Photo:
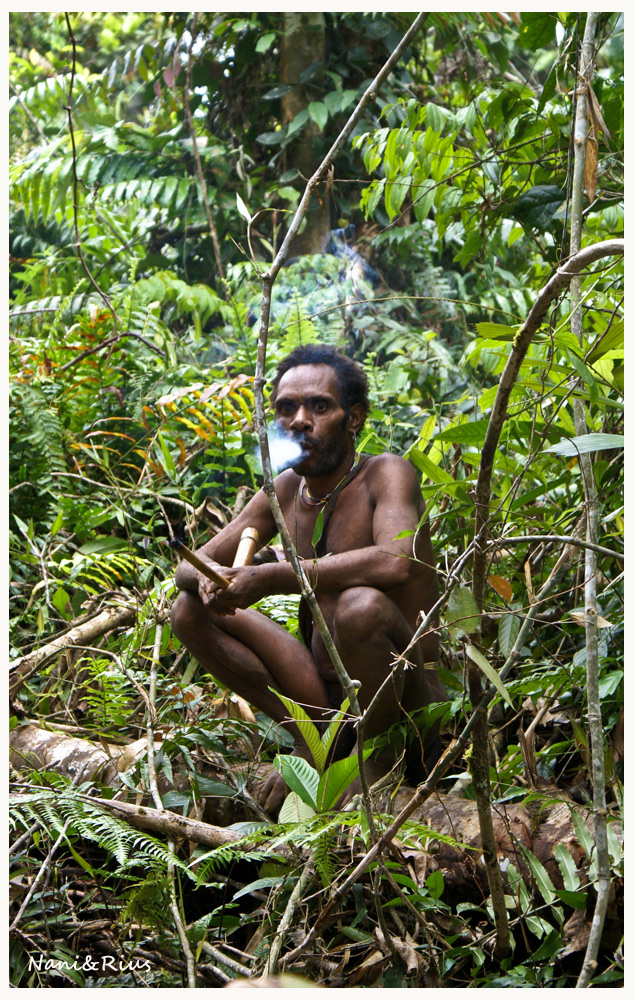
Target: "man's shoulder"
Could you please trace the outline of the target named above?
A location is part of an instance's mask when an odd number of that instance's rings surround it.
[[[421,488],[418,475],[412,464],[399,455],[388,453],[373,456],[366,463],[367,473],[366,482],[370,492],[374,497],[376,502],[389,496],[395,499],[400,496],[405,499],[416,500],[421,497]]]
[[[370,475],[379,477],[390,476],[395,476],[406,477],[410,479],[416,479],[416,473],[410,462],[398,455],[386,452],[381,454],[372,456],[367,460],[367,470]]]
[[[291,469],[287,469],[275,477],[274,482],[274,486],[277,494],[281,499],[289,495],[294,495],[300,483],[300,477]]]

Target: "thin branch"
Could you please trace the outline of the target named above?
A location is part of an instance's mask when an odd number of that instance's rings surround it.
[[[120,341],[125,337],[132,337],[139,340],[161,357],[165,358],[165,352],[152,343],[141,335],[130,331],[125,331],[111,337],[94,347],[85,350],[63,365],[58,372],[64,372],[71,367],[86,357],[102,350]]]
[[[33,880],[17,913],[9,928],[9,933],[16,930],[21,917],[38,887],[42,879],[49,869],[54,856],[62,842],[66,836],[66,832],[71,819],[67,819],[57,839],[49,851],[37,874]]]
[[[500,538],[488,540],[487,546],[504,547],[508,545],[530,543],[537,541],[553,542],[565,544],[571,544],[583,548],[589,549],[602,555],[624,562],[625,558],[624,554],[620,553],[584,539],[576,538],[569,536],[548,534],[542,535],[501,536]]]
[[[598,534],[599,504],[591,454],[585,453],[579,456],[586,510],[585,592],[585,631],[587,698],[587,723],[590,737],[594,827],[597,856],[597,896],[589,938],[576,988],[587,988],[597,967],[597,960],[610,892],[610,864],[607,833],[606,778],[604,762],[604,738],[599,687],[599,663],[597,613],[597,557],[595,549]],[[574,165],[572,187],[570,252],[578,253],[582,239],[583,203],[586,175],[586,155],[589,138],[587,100],[590,93],[598,12],[589,11],[587,17],[580,55],[580,66],[575,89],[577,99],[574,123]],[[571,330],[583,345],[581,280],[577,275],[571,282]],[[574,402],[574,424],[577,436],[588,433],[584,403],[577,398]]]
[[[277,965],[280,952],[285,935],[291,925],[297,907],[301,901],[304,892],[314,875],[315,868],[312,860],[306,864],[297,881],[290,896],[286,907],[275,934],[265,966],[264,975],[269,976],[274,975]]]

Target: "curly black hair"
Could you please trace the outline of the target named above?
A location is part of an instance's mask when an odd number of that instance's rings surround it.
[[[329,345],[309,343],[295,348],[292,352],[279,362],[273,382],[270,402],[275,405],[279,383],[283,375],[292,368],[303,365],[324,364],[333,368],[336,374],[342,405],[346,413],[354,403],[361,403],[364,409],[364,418],[368,413],[370,406],[368,395],[368,386],[366,374],[356,362]]]

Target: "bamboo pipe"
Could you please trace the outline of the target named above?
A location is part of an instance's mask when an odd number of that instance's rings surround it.
[[[231,581],[213,569],[205,563],[181,541],[173,538],[170,545],[187,561],[206,577],[214,582],[223,589],[228,589]],[[248,527],[243,530],[240,538],[233,564],[234,567],[250,565],[259,542],[259,535],[257,529],[252,527]]]

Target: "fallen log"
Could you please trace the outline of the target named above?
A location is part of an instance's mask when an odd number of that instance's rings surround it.
[[[90,796],[85,798],[90,803],[106,809],[136,828],[159,834],[171,840],[189,840],[210,847],[216,847],[242,840],[243,835],[235,831],[211,825],[195,819],[184,817],[170,811],[141,806],[114,799],[109,800]]]
[[[9,690],[11,698],[15,697],[21,686],[37,669],[45,666],[66,649],[72,647],[85,645],[89,646],[102,636],[113,629],[128,625],[135,619],[136,607],[132,604],[126,604],[106,608],[86,620],[75,625],[64,633],[38,649],[15,660],[10,664],[10,677]]]
[[[120,783],[117,763],[113,753],[104,747],[68,734],[43,729],[36,724],[30,723],[13,729],[9,736],[10,763],[18,772],[30,768],[55,771],[68,777],[77,784],[87,781],[98,781],[102,784],[118,787]],[[112,751],[120,753],[127,748],[112,747]]]

